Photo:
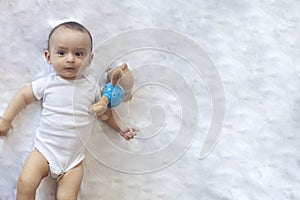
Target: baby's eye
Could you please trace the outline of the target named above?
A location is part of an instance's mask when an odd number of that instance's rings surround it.
[[[63,51],[58,51],[57,54],[61,56],[65,55],[65,52]]]
[[[75,56],[78,56],[79,57],[84,55],[83,52],[77,52],[76,51]]]

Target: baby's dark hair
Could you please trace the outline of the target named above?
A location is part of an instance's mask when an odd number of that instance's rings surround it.
[[[86,28],[82,25],[79,23],[72,21],[68,21],[70,22],[65,22],[58,25],[52,29],[48,37],[48,51],[50,45],[49,45],[51,37],[55,31],[56,30],[61,27],[63,27],[73,30],[79,31],[85,33],[87,33],[89,35],[91,43],[91,51],[93,48],[93,40],[91,35],[87,28]]]

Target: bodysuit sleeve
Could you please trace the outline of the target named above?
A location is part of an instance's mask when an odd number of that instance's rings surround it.
[[[35,81],[32,82],[32,86],[33,92],[35,96],[38,100],[42,99],[44,96],[44,90],[45,90],[48,78],[42,78],[40,79],[39,79]]]

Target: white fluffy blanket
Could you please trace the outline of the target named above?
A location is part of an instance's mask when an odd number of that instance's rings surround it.
[[[243,1],[230,0],[226,1],[211,0],[207,1],[184,1],[170,0],[164,1],[136,0],[114,1],[95,0],[89,1],[73,0],[51,1],[30,0],[26,1],[0,0],[0,25],[1,29],[0,46],[0,84],[0,116],[17,90],[36,79],[44,76],[53,70],[44,60],[43,55],[49,31],[58,23],[68,20],[79,21],[89,29],[94,37],[95,51],[95,59],[92,66],[100,75],[107,65],[127,62],[135,73],[136,82],[132,101],[118,109],[119,114],[125,123],[136,124],[141,130],[139,136],[131,142],[125,141],[103,124],[97,123],[91,136],[86,159],[84,163],[85,173],[79,197],[80,200],[108,199],[113,200],[156,199],[166,200],[233,199],[241,200],[280,199],[300,199],[300,135],[300,58],[300,5],[298,0],[282,1],[278,0],[268,1],[253,0]],[[0,139],[0,200],[15,199],[17,178],[26,157],[32,148],[35,130],[38,122],[41,104],[37,102],[29,106],[17,116],[14,122],[14,128],[8,136]],[[55,199],[55,181],[47,177],[38,190],[37,199]],[[207,150],[215,144],[213,149],[206,157],[201,151],[202,147]],[[207,141],[204,137],[209,133]],[[156,29],[143,29],[150,27]]]

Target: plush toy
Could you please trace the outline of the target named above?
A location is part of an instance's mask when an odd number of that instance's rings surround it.
[[[130,100],[132,95],[131,92],[134,82],[134,78],[126,63],[123,63],[123,64],[117,67],[108,69],[107,74],[107,81],[106,85],[102,88],[101,93],[101,97],[99,101],[100,102],[98,102],[92,106],[91,110],[102,120],[106,120],[110,117],[111,113],[111,108],[115,107],[119,105],[124,101],[126,101]]]

